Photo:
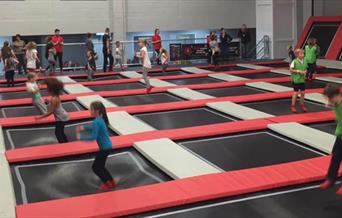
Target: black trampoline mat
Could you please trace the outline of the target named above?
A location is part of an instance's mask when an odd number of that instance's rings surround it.
[[[213,89],[209,89],[197,90],[198,91],[205,94],[217,97],[234,96],[248,95],[265,93],[264,91],[256,89],[246,86],[240,86],[236,87],[220,88]]]
[[[78,196],[83,195],[99,193],[98,189],[101,184],[100,179],[93,173],[92,168],[94,154],[81,157],[69,157],[63,160],[50,160],[43,162],[38,161],[34,163],[16,165],[12,165],[11,168],[17,202],[17,204],[37,202]],[[125,189],[135,187],[166,181],[170,179],[153,166],[132,149],[129,149],[118,153],[113,153],[107,158],[106,167],[112,173],[113,178],[119,183],[115,190]]]
[[[20,91],[22,92],[12,92],[0,93],[0,100],[6,100],[17,99],[28,98],[32,98],[32,95],[29,93],[25,91]],[[44,96],[49,96],[49,94],[47,90],[45,89],[41,90],[40,91],[41,95]]]
[[[152,77],[165,76],[169,76],[184,75],[188,75],[188,73],[185,73],[187,72],[176,70],[178,71],[166,71],[165,73],[161,72],[152,72],[148,73],[148,76]]]
[[[58,142],[55,136],[54,131],[55,131],[54,124],[50,125],[43,125],[28,127],[22,127],[6,128],[3,130],[5,143],[7,149],[21,148],[26,147],[36,146],[38,145],[57,144]],[[81,122],[68,122],[65,128],[65,133],[70,143],[71,141],[77,141],[76,136],[76,126],[81,125],[90,125],[92,121],[85,121]],[[111,136],[115,136],[116,134],[109,130]]]
[[[40,112],[32,105],[30,106],[25,106],[11,107],[7,107],[1,108],[1,116],[4,117],[14,117],[31,116],[40,115]],[[80,104],[75,101],[70,101],[72,102],[63,102],[62,104],[64,109],[68,112],[73,112],[83,110],[83,108]]]
[[[271,63],[269,64],[258,64],[258,65],[267,67],[278,68],[287,68],[285,67],[289,68],[290,63]]]
[[[93,90],[94,91],[112,91],[125,90],[138,89],[142,89],[146,87],[143,84],[139,83],[124,83],[122,84],[116,84],[104,85],[100,85],[86,86],[89,88]]]
[[[315,38],[318,40],[318,44],[320,47],[320,56],[324,57],[329,48],[334,37],[339,27],[340,23],[314,23],[311,28],[304,43],[303,48],[309,38]]]
[[[123,76],[118,75],[102,76],[97,76],[95,75],[91,81],[99,81],[110,80],[125,79]],[[84,81],[88,81],[88,78],[86,77],[82,77],[84,78],[74,78],[74,80],[80,82]]]
[[[335,194],[340,185],[336,185],[330,189],[326,190],[320,190],[316,184],[314,185],[309,184],[291,188],[286,188],[279,190],[275,190],[253,194],[210,201],[185,206],[181,206],[154,212],[145,213],[143,217],[151,216],[152,217],[177,218],[181,217],[192,218],[223,217],[240,218],[341,218],[342,205],[341,203],[342,197],[338,196]],[[131,216],[134,217],[142,217],[141,215]]]
[[[170,94],[164,93],[156,93],[158,94],[138,95],[128,96],[112,97],[106,98],[106,99],[115,104],[119,106],[125,106],[138,105],[155,104],[159,103],[176,102],[182,101],[183,100],[179,98]]]
[[[338,125],[334,122],[331,122],[327,123],[320,123],[309,125],[311,127],[319,130],[330,134],[335,135],[336,125]]]
[[[233,121],[233,119],[206,108],[197,108],[195,109],[183,110],[179,110],[163,112],[152,113],[140,114],[134,116],[138,118],[155,128],[160,130],[181,128],[213,124],[218,123],[229,122]]]
[[[244,106],[252,108],[266,113],[278,116],[292,114],[290,107],[291,107],[291,99],[282,99],[278,100],[267,101],[247,103],[243,104]],[[327,108],[323,105],[317,103],[306,101],[305,100],[305,105],[308,110],[308,112],[316,112],[330,110]],[[298,99],[296,105],[298,113],[302,113],[301,112],[299,105],[299,101]]]
[[[322,81],[314,80],[312,81],[308,81],[305,83],[306,87],[306,89],[310,89],[323,88],[327,85],[327,83]],[[284,82],[280,83],[277,83],[277,85],[280,85],[288,87],[293,88],[293,86],[292,82]]]
[[[330,68],[329,68],[323,67],[325,68],[317,68],[316,70],[318,74],[323,74],[338,73],[342,73],[342,69]]]
[[[255,132],[253,133],[249,133],[229,136],[213,138],[202,139],[179,143],[183,146],[222,169],[228,171],[252,168],[284,163],[301,160],[320,156],[318,154],[306,149],[302,146],[294,142],[290,141],[270,132]]]
[[[217,72],[221,72],[234,71],[249,70],[248,68],[237,66],[231,66],[229,67],[219,67],[215,69],[209,69],[209,70]]]
[[[244,74],[235,75],[237,76],[246,78],[250,79],[254,79],[271,78],[275,78],[288,77],[288,75],[277,73],[270,72],[266,72],[264,73],[260,73]]]
[[[216,83],[220,82],[224,82],[225,81],[215,79],[213,78],[207,77],[204,77],[200,78],[194,78],[184,79],[168,80],[164,80],[166,81],[174,84],[181,85],[201,84]]]

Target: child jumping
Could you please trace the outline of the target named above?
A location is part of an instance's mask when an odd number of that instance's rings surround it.
[[[105,167],[106,161],[109,154],[112,149],[112,144],[109,135],[107,127],[109,123],[105,107],[101,102],[92,102],[90,108],[91,115],[94,119],[91,126],[77,126],[77,139],[84,141],[92,141],[96,140],[100,151],[96,155],[95,160],[92,166],[92,169],[96,175],[100,178],[103,184],[99,188],[101,191],[113,188],[117,185],[116,184],[109,171]],[[85,131],[89,134],[81,134],[81,131]]]
[[[160,50],[160,61],[162,65],[162,73],[166,73],[166,71],[168,67],[169,57],[167,53],[166,49],[162,48]]]
[[[337,126],[335,131],[336,139],[333,147],[331,159],[325,182],[323,182],[320,186],[321,189],[326,189],[332,187],[335,183],[337,178],[340,165],[342,158],[342,97],[339,86],[334,84],[328,84],[325,88],[323,94],[327,99],[327,106],[332,106],[335,112],[336,116]],[[342,186],[337,192],[338,195],[342,195]]]
[[[95,75],[96,69],[96,58],[95,54],[93,50],[88,50],[86,54],[87,56],[87,63],[86,70],[88,77],[89,82],[91,80],[92,80],[94,73]]]
[[[303,112],[307,112],[307,110],[304,104],[305,90],[306,86],[305,81],[305,76],[307,72],[307,65],[305,60],[304,59],[304,53],[303,49],[296,49],[295,51],[296,59],[290,64],[291,77],[293,85],[294,92],[292,96],[292,100],[291,111],[294,113],[298,112],[297,111],[296,106],[296,102],[298,94],[300,94],[300,105],[301,109]]]
[[[308,66],[306,78],[311,81],[313,79],[313,75],[316,71],[317,50],[316,43],[316,39],[312,38],[309,38],[306,46],[305,47],[305,59],[307,63]]]
[[[26,90],[31,94],[32,98],[32,102],[33,104],[41,114],[43,114],[47,113],[47,108],[45,103],[40,93],[40,90],[37,84],[37,80],[38,76],[34,72],[33,74],[32,72],[27,74]]]
[[[146,43],[147,43],[145,39],[139,39],[138,44],[140,48],[140,52],[139,52],[136,54],[138,58],[140,58],[142,61],[143,68],[142,70],[143,74],[143,78],[145,82],[147,89],[147,93],[149,93],[150,92],[152,88],[150,84],[150,82],[148,76],[148,70],[152,68],[150,59],[148,55],[148,51],[146,47]]]
[[[65,134],[64,130],[65,124],[69,119],[68,113],[67,113],[63,107],[60,99],[60,95],[63,89],[64,85],[63,83],[55,78],[48,78],[46,81],[47,89],[51,96],[51,100],[48,106],[48,110],[47,113],[37,117],[37,119],[41,119],[49,116],[53,114],[55,119],[55,134],[57,139],[59,143],[64,143],[68,142],[68,140]]]

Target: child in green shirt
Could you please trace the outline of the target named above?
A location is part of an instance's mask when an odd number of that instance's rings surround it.
[[[305,47],[305,59],[308,65],[307,79],[311,81],[313,79],[313,75],[316,71],[316,66],[317,54],[318,52],[316,44],[317,40],[314,38],[309,38]]]
[[[320,185],[320,189],[325,189],[329,188],[333,186],[337,178],[340,165],[342,158],[342,97],[339,86],[335,84],[328,84],[325,88],[323,93],[327,100],[327,105],[333,107],[335,112],[336,116],[337,125],[335,133],[336,137],[336,140],[333,147],[332,154],[328,171],[325,182]],[[337,194],[342,195],[342,186],[337,192]]]
[[[305,76],[307,72],[307,65],[305,60],[304,59],[304,53],[303,49],[296,49],[295,51],[296,59],[291,63],[290,67],[291,77],[293,85],[294,92],[292,96],[292,100],[291,111],[294,113],[298,112],[297,111],[296,106],[296,102],[298,94],[300,94],[300,105],[301,109],[303,112],[307,112],[307,110],[305,106],[304,107],[305,87],[306,89],[305,80]]]

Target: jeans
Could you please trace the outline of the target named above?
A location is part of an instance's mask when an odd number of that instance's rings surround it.
[[[63,52],[57,52],[55,56],[55,60],[57,61],[58,60],[59,65],[61,73],[62,71],[63,73]]]
[[[103,62],[104,60],[103,65],[103,72],[107,72],[108,60],[109,58],[109,70],[111,71],[113,70],[114,58],[112,54],[110,52],[108,55],[107,51],[103,51],[103,58],[104,58]]]
[[[22,74],[22,70],[23,70],[25,74],[27,71],[26,67],[25,54],[16,54],[17,60],[20,62],[17,65],[18,74]]]
[[[150,88],[151,87],[150,82],[148,76],[148,68],[143,67],[143,78],[145,82],[147,88]]]

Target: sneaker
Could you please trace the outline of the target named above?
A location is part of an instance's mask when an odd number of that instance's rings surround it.
[[[150,88],[147,88],[146,92],[149,93],[151,92],[152,88],[153,87],[148,87]]]
[[[342,186],[337,190],[336,194],[342,196]]]
[[[116,187],[117,184],[116,183],[114,180],[108,180],[110,181],[106,181],[108,182],[106,183],[109,188],[113,188]]]
[[[111,188],[111,187],[108,186],[108,182],[105,182],[107,183],[103,183],[99,188],[99,191],[105,191]]]
[[[291,110],[293,113],[297,113],[297,110],[295,106],[291,106]]]
[[[304,106],[306,105],[301,105],[301,110],[305,113],[308,111],[306,107]]]
[[[333,183],[331,181],[327,180],[326,180],[318,187],[323,190],[324,190],[329,188],[333,186]],[[341,192],[342,194],[342,189]]]

